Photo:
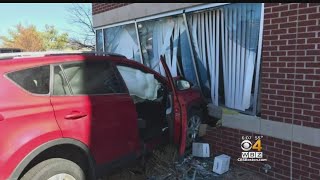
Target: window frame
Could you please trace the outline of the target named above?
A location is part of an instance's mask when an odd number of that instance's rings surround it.
[[[123,90],[125,91],[122,93],[116,93],[98,94],[75,94],[73,93],[71,85],[70,85],[63,68],[62,65],[75,64],[80,64],[87,60],[72,60],[74,61],[60,62],[51,64],[51,69],[50,67],[51,72],[50,79],[50,90],[51,96],[57,97],[74,96],[100,96],[119,95],[125,95],[123,94],[129,95],[129,92],[126,85],[123,80],[120,74],[117,69],[112,61],[106,61],[110,64],[114,71],[117,79],[124,87]],[[57,95],[53,94],[54,80],[54,69],[57,65],[58,66],[61,68],[64,80],[65,80],[70,90],[70,95],[64,94],[66,95]],[[102,61],[100,60],[88,60],[91,61]],[[119,74],[120,75],[120,79],[119,76]]]
[[[3,76],[23,91],[31,95],[36,96],[43,97],[52,95],[51,94],[50,88],[51,84],[51,64],[41,64],[43,65],[38,65],[29,67],[25,67],[18,69],[13,70],[5,73]],[[43,67],[44,66],[49,66],[49,86],[48,93],[46,94],[39,94],[31,92],[27,90],[21,86],[9,77],[8,74],[24,70],[35,68]]]

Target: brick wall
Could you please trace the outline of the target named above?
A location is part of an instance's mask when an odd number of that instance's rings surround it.
[[[130,3],[92,3],[92,13],[93,15],[96,14],[107,11],[117,8],[128,5],[128,4],[132,4]]]
[[[233,164],[258,172],[259,172],[270,179],[282,179],[280,180],[290,179],[290,166],[291,162],[290,158],[291,154],[291,142],[267,136],[263,136],[262,141],[262,149],[263,155],[267,160],[267,162],[238,162],[237,159],[241,157],[242,150],[240,146],[242,136],[253,136],[258,135],[253,133],[231,128],[219,127],[221,128],[208,128],[207,131],[206,141],[211,144],[211,152],[215,155],[222,154],[226,154],[231,156]],[[293,174],[293,179],[320,179],[320,147],[315,147],[293,142],[292,148],[293,156],[292,160]],[[265,163],[270,164],[272,168],[266,175],[261,168]]]
[[[289,123],[293,123],[297,125],[320,128],[320,35],[320,4],[314,3],[265,3],[264,28],[262,59],[262,76],[261,83],[262,87],[261,96],[261,102],[262,118],[277,121]]]

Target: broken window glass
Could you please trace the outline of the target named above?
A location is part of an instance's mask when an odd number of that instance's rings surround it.
[[[184,77],[188,80],[192,82],[193,84],[197,84],[196,77],[193,64],[185,25],[182,16],[178,16],[176,17],[172,16],[138,23],[138,28],[142,52],[143,57],[145,65],[155,70],[164,76],[165,74],[164,70],[160,62],[160,55],[165,55],[166,61],[167,64],[173,77],[180,75]]]
[[[103,30],[104,35],[105,47],[105,52],[117,53],[125,56],[129,59],[132,59],[140,62],[141,60],[140,53],[135,26],[134,24],[129,24],[125,25],[108,28]]]

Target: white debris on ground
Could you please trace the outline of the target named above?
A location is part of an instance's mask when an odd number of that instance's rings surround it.
[[[154,151],[147,159],[144,166],[140,165],[130,168],[123,168],[116,171],[108,176],[104,177],[103,180],[114,180],[118,179],[139,180],[206,180],[210,179],[215,180],[260,180],[267,179],[259,174],[237,167],[231,166],[228,172],[221,175],[217,174],[212,171],[214,159],[214,157],[204,158],[193,157],[190,153],[183,158],[178,159],[178,153],[175,147],[169,145],[167,146],[161,147]]]

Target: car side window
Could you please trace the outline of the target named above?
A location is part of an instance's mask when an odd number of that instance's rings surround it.
[[[68,64],[62,64],[62,69],[58,66],[55,67],[54,76],[54,95],[66,95],[70,94],[77,95],[82,95],[86,94],[91,95],[118,93],[127,93],[124,84],[119,80],[113,67],[110,62],[104,61],[87,61],[83,62],[80,62]],[[64,80],[62,79],[67,78]]]
[[[35,67],[8,73],[7,76],[9,78],[25,90],[31,93],[38,94],[48,94],[49,92],[50,71],[50,67],[51,66],[47,65],[45,66]]]

